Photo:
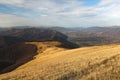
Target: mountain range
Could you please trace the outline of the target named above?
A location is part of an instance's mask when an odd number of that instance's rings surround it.
[[[79,46],[74,43],[70,42],[66,39],[69,38],[65,35],[57,31],[48,29],[38,28],[27,28],[19,29],[13,28],[11,29],[7,29],[0,32],[0,73],[2,73],[10,71],[25,63],[29,61],[36,55],[37,47],[35,45],[29,44],[25,44],[28,42],[41,42],[41,44],[45,42],[49,42],[47,43],[54,41],[54,42],[56,41],[61,42],[61,45],[58,45],[58,47],[71,48],[75,48]],[[7,67],[11,67],[9,66],[14,66],[12,67],[7,70],[6,69]],[[25,60],[22,60],[24,59],[20,57],[24,57]],[[51,46],[50,44],[49,46]],[[5,72],[4,70],[5,68]],[[42,46],[41,47],[42,49]]]
[[[120,28],[119,26],[115,27],[113,26],[111,27],[96,27],[82,28],[74,28],[66,29],[68,28],[64,29],[54,28],[55,30],[59,31],[68,36],[68,37],[71,42],[75,42],[77,44],[82,47],[85,46],[91,46],[102,45],[107,44],[120,43],[120,36],[119,38],[120,34]]]
[[[3,80],[32,80],[30,79],[37,80],[120,80],[115,77],[119,77],[119,73],[120,71],[119,67],[120,53],[119,48],[120,50],[120,40],[119,36],[120,32],[120,28],[118,27],[102,27],[80,28],[71,28],[57,27],[45,28],[31,27],[25,28],[27,27],[23,27],[19,28],[4,28],[0,30],[0,79]]]

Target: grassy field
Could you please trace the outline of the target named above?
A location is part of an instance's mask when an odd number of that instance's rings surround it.
[[[114,45],[115,44],[111,45],[98,46],[90,47],[85,47],[76,49],[72,49],[68,50],[63,48],[53,47],[49,47],[41,53],[38,49],[38,53],[40,52],[40,54],[36,55],[34,59],[27,63],[19,67],[13,71],[8,73],[2,74],[0,76],[0,80],[120,80],[120,45],[118,44]],[[37,45],[39,45],[36,43],[31,43]]]

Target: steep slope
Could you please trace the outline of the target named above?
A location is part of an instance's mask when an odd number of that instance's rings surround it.
[[[21,29],[14,28],[4,31],[0,32],[0,33],[4,33],[5,34],[0,34],[1,36],[5,36],[16,37],[22,39],[23,39],[24,43],[25,42],[28,41],[26,42],[31,41],[52,41],[50,40],[56,41],[54,40],[62,41],[67,39],[67,36],[57,31],[44,28],[25,28]]]
[[[72,43],[67,40],[67,36],[57,31],[48,29],[40,28],[20,28],[22,29],[14,28],[16,29],[12,28],[11,29],[7,29],[2,31],[0,31],[0,73],[3,73],[8,72],[15,69],[16,68],[21,65],[33,59],[33,57],[37,54],[38,48],[38,46],[30,43],[33,43],[31,42],[42,43],[39,46],[43,47],[43,44],[47,46],[49,45],[47,44],[50,44],[49,46],[54,46],[68,48],[74,48],[79,47],[76,44]],[[58,42],[56,45],[55,42]],[[54,43],[52,44],[49,43]],[[43,50],[42,48],[41,51]],[[5,34],[2,34],[3,33]],[[61,44],[58,44],[59,43]]]
[[[16,37],[8,36],[0,36],[0,48],[5,48],[11,45],[13,45],[23,41],[22,39]]]
[[[55,47],[50,47],[43,51],[42,54],[38,52],[38,53],[33,60],[19,67],[15,70],[9,73],[4,74],[0,75],[0,79],[3,80],[41,80],[119,80],[120,78],[119,73],[120,75],[120,45],[118,44],[115,45],[109,45],[101,46],[87,47],[75,49],[70,50],[66,50]]]
[[[0,36],[0,48],[4,47],[6,44],[3,37]]]
[[[7,44],[7,45],[11,45],[16,44],[22,42],[39,42],[44,41],[42,42],[47,41],[57,41],[67,44],[69,48],[75,48],[79,46],[73,43],[68,41],[67,38],[69,38],[65,35],[55,30],[53,30],[45,28],[19,28],[21,29],[17,28],[10,28],[12,29],[7,29],[3,31],[0,31],[0,36],[4,37],[4,39]]]
[[[66,48],[66,45],[60,42],[54,41],[50,41],[52,42],[29,42],[21,43],[11,46],[7,48],[4,48],[0,50],[0,73],[3,73],[8,72],[15,69],[16,68],[25,63],[29,61],[34,59],[34,55],[35,57],[39,52],[39,54],[43,52],[45,50],[50,47],[62,47]]]

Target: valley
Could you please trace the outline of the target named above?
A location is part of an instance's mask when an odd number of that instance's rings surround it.
[[[96,36],[94,35],[98,34],[99,32],[100,31],[96,31],[93,35],[88,34],[89,31],[85,32],[79,31],[77,32],[75,29],[72,33],[70,29],[58,30],[54,28],[55,29],[43,28],[26,28],[18,29],[12,28],[14,29],[7,29],[3,31],[0,32],[0,33],[4,32],[6,34],[1,34],[0,37],[0,80],[32,80],[30,79],[37,80],[119,80],[120,76],[119,77],[120,71],[120,67],[119,69],[120,63],[119,64],[120,58],[120,49],[119,38],[115,37],[115,39],[108,39],[112,37],[113,36],[110,36],[111,31],[107,33],[109,36],[105,37],[105,39],[101,38],[97,38],[100,36],[105,36],[100,34]],[[111,33],[115,32],[116,35],[119,35],[119,33],[116,33],[116,30]],[[117,44],[116,41],[114,44],[114,40],[118,40]],[[80,41],[76,41],[76,38],[80,39],[78,40]],[[101,39],[102,43],[101,45],[100,41]],[[94,44],[93,41],[97,41]],[[89,45],[90,42],[93,45]],[[91,34],[94,32],[92,30]],[[75,39],[74,41],[71,39]],[[82,33],[83,35],[80,34]],[[78,35],[76,36],[73,35]],[[104,40],[107,39],[106,41]]]
[[[120,75],[119,77],[120,68],[119,70],[120,62],[119,64],[120,58],[120,54],[119,49],[120,51],[120,45],[118,44],[114,45],[114,44],[112,45],[97,46],[91,47],[86,47],[74,49],[69,50],[67,49],[54,47],[50,47],[43,51],[41,54],[38,49],[38,53],[35,57],[34,55],[34,59],[20,66],[11,72],[4,74],[0,75],[0,79],[3,80],[7,80],[5,79],[12,80],[16,80],[14,79],[21,80],[27,80],[31,79],[38,80],[105,80],[119,80]],[[36,43],[31,43],[38,46],[42,44]]]
[[[120,80],[120,21],[120,0],[0,0],[0,80]]]

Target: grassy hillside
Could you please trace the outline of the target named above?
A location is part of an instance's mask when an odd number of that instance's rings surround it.
[[[68,50],[67,50],[63,48],[53,47],[49,47],[41,53],[38,49],[38,53],[35,57],[34,55],[34,59],[27,63],[19,67],[13,71],[9,73],[3,74],[0,75],[0,79],[3,80],[119,80],[120,78],[120,45],[106,45],[104,46],[85,47],[76,49]],[[33,44],[38,46],[40,44],[33,43]]]
[[[11,71],[20,66],[23,64],[27,63],[29,61],[34,59],[34,55],[35,56],[38,54],[40,54],[48,48],[53,47],[60,47],[69,48],[67,47],[66,46],[66,45],[60,42],[54,41],[50,41],[45,42],[29,42],[21,43],[11,46],[7,48],[1,49],[0,52],[0,73],[3,73]]]

